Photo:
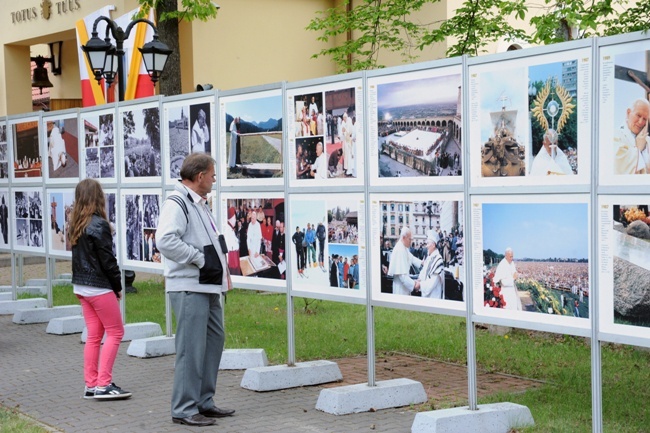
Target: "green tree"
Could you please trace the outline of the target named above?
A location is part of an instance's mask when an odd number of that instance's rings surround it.
[[[411,20],[411,14],[420,10],[427,3],[436,3],[440,0],[363,0],[352,8],[349,0],[345,0],[341,6],[323,11],[309,23],[307,29],[322,32],[318,40],[326,42],[344,35],[349,36],[338,45],[323,49],[312,57],[330,56],[337,65],[340,72],[380,68],[384,66],[378,63],[378,52],[384,50],[401,53],[405,62],[415,61],[414,48],[424,49],[436,43],[450,42],[445,55],[451,57],[466,54],[475,56],[485,52],[488,44],[501,40],[516,40],[533,44],[548,44],[594,36],[610,35],[650,29],[650,0],[641,0],[633,7],[626,8],[631,1],[625,0],[545,0],[540,5],[524,0],[465,0],[450,18],[420,24]],[[526,21],[534,29],[529,34],[515,25]]]
[[[146,17],[151,9],[155,9],[159,37],[173,52],[168,60],[163,74],[160,80],[160,93],[168,96],[182,94],[181,81],[181,63],[179,41],[179,21],[184,20],[192,21],[197,20],[205,21],[217,17],[218,6],[210,0],[171,0],[139,0],[141,7],[138,17]]]

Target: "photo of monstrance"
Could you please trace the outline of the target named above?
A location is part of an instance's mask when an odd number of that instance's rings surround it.
[[[525,176],[525,147],[518,142],[515,136],[516,123],[517,117],[517,110],[506,110],[506,103],[508,97],[503,94],[500,99],[502,103],[501,110],[489,113],[494,133],[482,147],[481,160],[481,177]]]

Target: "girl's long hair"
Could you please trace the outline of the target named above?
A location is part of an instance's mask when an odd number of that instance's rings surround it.
[[[105,207],[105,196],[100,183],[94,179],[88,178],[78,183],[75,189],[75,199],[72,212],[69,223],[69,230],[68,235],[71,245],[75,245],[90,223],[93,215],[96,214],[106,220],[107,218]]]

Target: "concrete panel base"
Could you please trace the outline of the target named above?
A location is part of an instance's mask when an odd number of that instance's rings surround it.
[[[0,290],[0,301],[11,301],[12,299],[12,293],[10,292],[2,292],[1,288]]]
[[[11,292],[12,288],[12,286],[8,285],[0,285],[0,292]]]
[[[128,355],[140,358],[150,358],[175,354],[175,337],[159,336],[155,337],[138,339],[132,340],[127,350]]]
[[[163,335],[162,329],[158,323],[148,322],[142,322],[138,323],[127,324],[124,326],[125,332],[121,342],[154,337]],[[87,328],[84,328],[81,337],[81,342],[85,344],[87,337]],[[105,335],[102,341],[104,341]]]
[[[342,375],[338,366],[335,362],[323,360],[309,362],[297,363],[293,366],[284,365],[250,368],[245,371],[241,384],[242,388],[258,391],[270,391],[297,387],[314,385],[342,380]]]
[[[505,402],[485,405],[479,405],[477,411],[470,411],[468,407],[464,407],[417,413],[411,429],[411,433],[507,433],[513,429],[535,425],[529,409],[526,406]]]
[[[25,294],[33,296],[46,295],[48,289],[44,286],[22,286],[16,288],[16,292],[18,295],[23,294]]]
[[[251,368],[262,367],[268,366],[268,360],[264,349],[225,349],[223,352],[219,368],[222,370],[243,370]]]
[[[42,308],[47,307],[47,300],[42,298],[32,298],[28,299],[25,299],[13,301],[0,301],[0,315],[15,314],[17,311],[25,309]]]
[[[47,284],[47,279],[30,279],[25,282],[26,287],[27,286],[46,286]]]
[[[420,382],[404,378],[376,382],[376,386],[371,387],[366,383],[321,390],[315,409],[335,415],[342,415],[405,406],[427,402],[427,396],[423,386]]]
[[[77,316],[82,314],[81,305],[69,305],[67,306],[61,306],[49,308],[37,308],[20,310],[15,313],[12,321],[16,324],[23,324],[46,323],[55,318],[71,316]]]
[[[50,334],[61,335],[66,335],[70,334],[81,333],[85,326],[85,322],[83,316],[80,315],[76,316],[71,316],[55,318],[50,320],[46,329],[46,333]]]

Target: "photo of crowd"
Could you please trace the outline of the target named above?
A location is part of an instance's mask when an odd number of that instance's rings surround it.
[[[14,191],[14,206],[16,226],[15,245],[20,246],[38,248],[43,248],[44,244],[43,225],[43,208],[42,193],[39,191],[28,191]]]
[[[248,198],[244,199],[227,199],[226,221],[223,227],[223,232],[228,250],[228,265],[232,276],[238,276],[277,279],[286,279],[285,214],[283,198]]]
[[[48,159],[48,176],[50,179],[71,178],[79,178],[79,165],[78,120],[76,116],[74,117],[45,121],[44,126],[46,130],[47,155]]]
[[[158,106],[156,107],[122,111],[122,131],[124,139],[124,178],[156,177],[161,175],[160,119]]]
[[[85,138],[84,143],[86,177],[98,179],[115,179],[116,175],[115,170],[115,158],[114,121],[114,117],[112,113],[98,115],[94,113],[82,113],[81,121],[84,127],[84,134]]]
[[[161,257],[160,253],[156,247],[155,234],[158,223],[158,219],[160,212],[160,195],[156,194],[125,194],[124,197],[125,208],[126,228],[125,240],[126,244],[126,259],[136,261],[161,263]]]
[[[38,178],[42,177],[42,160],[40,154],[39,144],[38,121],[27,121],[18,123],[12,124],[13,141],[14,173],[14,178],[18,179],[23,178]]]
[[[529,312],[588,318],[590,286],[589,269],[588,207],[586,203],[484,203],[482,207],[483,253],[483,295],[484,307]]]
[[[377,120],[379,177],[458,176],[462,175],[461,158],[462,154],[461,139],[461,108],[460,104],[461,90],[461,80],[459,74],[445,76],[414,79],[377,84]]]
[[[380,252],[380,268],[376,271],[381,273],[381,293],[415,297],[455,301],[464,301],[465,297],[463,275],[464,259],[463,202],[447,200],[409,201],[392,200],[379,202],[380,218],[382,225],[379,242]]]

